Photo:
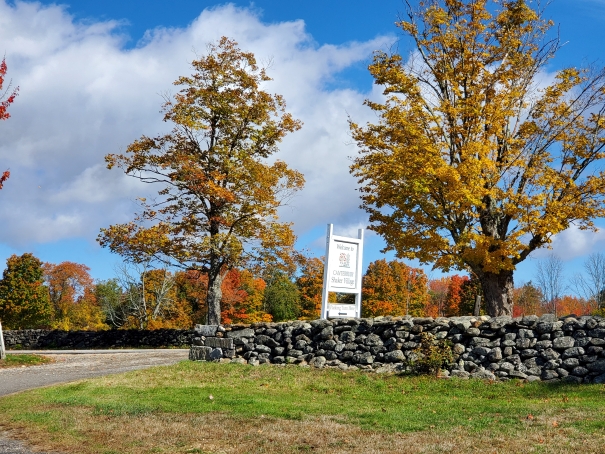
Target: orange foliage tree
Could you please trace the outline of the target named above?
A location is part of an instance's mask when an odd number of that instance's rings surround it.
[[[429,280],[428,284],[429,302],[426,307],[425,312],[425,316],[436,317],[444,316],[445,310],[445,304],[447,299],[448,289],[450,281],[449,277],[441,277],[443,278]]]
[[[183,268],[203,271],[207,276],[206,308],[208,324],[221,324],[222,282],[228,270],[237,267],[251,267],[254,263],[292,265],[295,237],[290,224],[278,222],[278,210],[304,183],[303,176],[279,160],[268,160],[278,149],[279,142],[289,133],[299,129],[302,124],[285,111],[284,99],[260,89],[271,79],[258,66],[252,53],[242,52],[234,41],[224,37],[217,43],[209,45],[208,55],[193,62],[194,75],[180,78],[174,84],[184,88],[164,105],[164,120],[175,125],[171,133],[154,138],[143,136],[128,146],[124,155],[111,154],[105,157],[109,168],[120,167],[127,175],[160,187],[158,199],[151,202],[141,198],[142,211],[132,222],[101,229],[100,244],[138,264],[151,258]]]
[[[254,277],[249,270],[230,269],[223,282],[223,296],[221,304],[222,310],[221,316],[223,323],[245,323],[270,322],[272,319],[271,315],[263,311],[263,297],[266,284],[263,279]]]
[[[427,278],[423,270],[410,267],[402,262],[395,260],[388,262],[383,258],[369,264],[368,268],[363,278],[362,289],[362,310],[363,316],[399,315],[406,315],[419,316],[424,315],[424,310],[428,301]]]
[[[324,263],[323,259],[313,257],[309,258],[304,257],[301,259],[300,274],[296,280],[296,284],[299,290],[300,300],[300,317],[306,319],[316,319],[320,317],[321,312],[323,283]]]
[[[45,284],[48,288],[51,303],[54,309],[51,324],[52,329],[71,330],[95,330],[108,328],[104,321],[104,314],[96,299],[93,280],[89,274],[90,268],[84,265],[67,261],[59,264],[44,263],[43,268]]]

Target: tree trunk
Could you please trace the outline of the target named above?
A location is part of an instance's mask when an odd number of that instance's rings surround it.
[[[207,324],[212,325],[220,325],[221,321],[221,311],[222,289],[222,285],[223,277],[219,271],[217,274],[210,272],[208,276],[207,309]]]
[[[512,271],[503,271],[498,274],[482,272],[479,276],[485,300],[488,315],[493,317],[498,316],[512,316],[513,304],[513,294],[514,284]]]

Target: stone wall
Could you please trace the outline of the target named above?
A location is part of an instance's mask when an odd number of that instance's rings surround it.
[[[373,370],[379,372],[407,370],[414,361],[418,361],[418,347],[424,333],[430,333],[435,340],[449,343],[455,360],[441,375],[493,379],[562,380],[575,383],[605,383],[605,319],[600,317],[567,317],[558,319],[551,314],[540,317],[532,316],[512,319],[508,317],[472,317],[438,318],[380,317],[373,319],[349,319],[302,321],[225,326],[198,325],[190,352],[190,359],[245,363],[252,365],[267,363],[283,364],[288,363],[307,366]]]
[[[195,331],[188,330],[161,329],[152,331],[146,330],[120,330],[98,331],[70,331],[48,330],[20,330],[4,331],[4,341],[7,349],[97,349],[120,348],[161,348],[190,346],[197,335]]]

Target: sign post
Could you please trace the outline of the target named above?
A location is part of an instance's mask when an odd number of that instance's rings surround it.
[[[321,318],[350,318],[361,317],[362,264],[363,242],[364,230],[359,228],[357,238],[350,238],[333,235],[333,224],[328,224],[327,232],[322,301]],[[329,292],[355,294],[355,304],[335,304],[328,301]]]
[[[4,341],[3,337],[1,321],[0,324],[0,360],[4,360],[6,359],[6,355]]]

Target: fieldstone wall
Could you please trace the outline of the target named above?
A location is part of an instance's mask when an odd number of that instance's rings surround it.
[[[3,331],[6,349],[100,349],[123,348],[161,348],[189,346],[198,335],[194,330],[161,329],[152,331],[146,330],[119,330],[97,331],[70,331],[48,330],[15,330]]]
[[[189,356],[191,360],[234,362],[256,365],[268,363],[349,369],[364,369],[378,372],[405,371],[419,358],[418,347],[424,333],[430,333],[435,341],[447,342],[453,352],[454,362],[441,374],[445,376],[472,377],[496,380],[518,379],[555,381],[560,380],[576,383],[605,383],[605,319],[600,317],[571,317],[557,318],[553,315],[518,317],[468,317],[440,318],[380,317],[372,319],[348,319],[301,321],[224,326],[198,325]]]

